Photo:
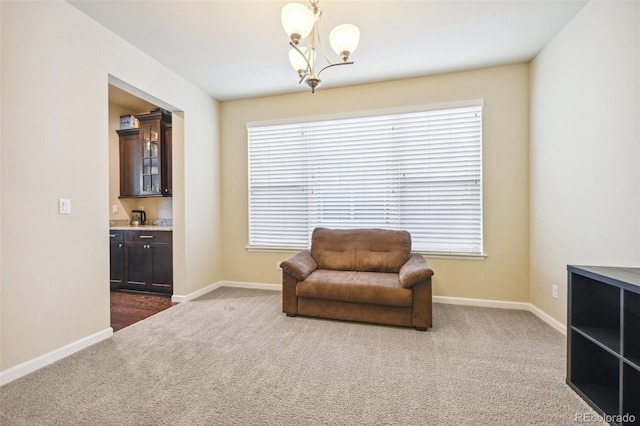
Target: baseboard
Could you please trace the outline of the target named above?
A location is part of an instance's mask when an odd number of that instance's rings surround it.
[[[221,282],[217,282],[201,289],[186,295],[172,295],[171,301],[175,303],[180,303],[190,301],[202,296],[220,287],[221,287]]]
[[[482,299],[437,296],[433,296],[433,302],[436,303],[460,305],[507,309],[522,310],[530,312],[547,324],[562,334],[566,336],[566,326],[561,323],[532,304],[527,302],[516,302]]]
[[[567,332],[566,326],[537,307],[529,303],[530,307],[529,311],[535,315],[550,326],[558,331],[562,334],[566,336]]]
[[[187,295],[172,295],[172,302],[179,303],[190,301],[202,296],[221,287],[228,287],[245,288],[265,290],[276,291],[282,291],[282,285],[277,284],[253,283],[249,282],[227,281],[220,281],[203,288]]]
[[[258,289],[276,291],[282,291],[282,285],[278,284],[253,283],[246,282],[227,281],[221,281],[221,286],[228,287]]]
[[[113,335],[113,329],[110,327],[106,329],[71,343],[53,351],[0,372],[0,385],[4,385],[41,368],[48,365],[110,337]]]
[[[530,304],[523,302],[515,302],[484,299],[479,299],[455,297],[437,296],[433,296],[432,299],[434,303],[472,306],[504,309],[525,310],[529,310],[528,305]]]

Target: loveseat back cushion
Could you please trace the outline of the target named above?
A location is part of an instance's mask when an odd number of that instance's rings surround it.
[[[351,271],[398,273],[401,267],[411,257],[411,237],[409,232],[400,230],[365,229],[338,230],[323,228],[315,228],[312,235],[311,254],[320,269]]]

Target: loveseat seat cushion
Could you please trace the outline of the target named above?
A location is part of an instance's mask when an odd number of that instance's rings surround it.
[[[343,271],[316,269],[303,281],[299,282],[296,288],[297,297],[332,300],[379,305],[403,307],[412,307],[412,289],[403,288],[400,283],[398,274],[394,273]]]
[[[379,272],[398,273],[403,264],[411,257],[411,237],[408,231],[373,229],[338,230],[323,228],[315,228],[312,235],[311,254],[317,264],[318,269],[325,269],[345,271]]]

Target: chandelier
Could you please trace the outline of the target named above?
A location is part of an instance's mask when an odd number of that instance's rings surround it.
[[[341,61],[335,62],[331,61],[325,50],[320,37],[319,25],[322,12],[318,7],[319,0],[309,0],[311,6],[307,6],[297,3],[289,3],[282,8],[282,23],[285,30],[290,39],[289,43],[292,48],[289,52],[289,61],[300,78],[299,83],[306,82],[314,94],[317,86],[321,83],[320,74],[326,69],[333,66],[354,64],[349,59],[350,54],[358,47],[360,32],[356,25],[348,24],[337,25],[329,34],[329,39],[332,49],[341,57]],[[316,65],[317,48],[322,54],[327,64],[316,73]],[[308,37],[306,47],[300,44]]]

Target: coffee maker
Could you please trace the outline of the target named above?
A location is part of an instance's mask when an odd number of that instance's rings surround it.
[[[130,225],[134,226],[139,225],[144,225],[146,221],[146,214],[144,210],[132,210],[131,214],[131,218]]]

